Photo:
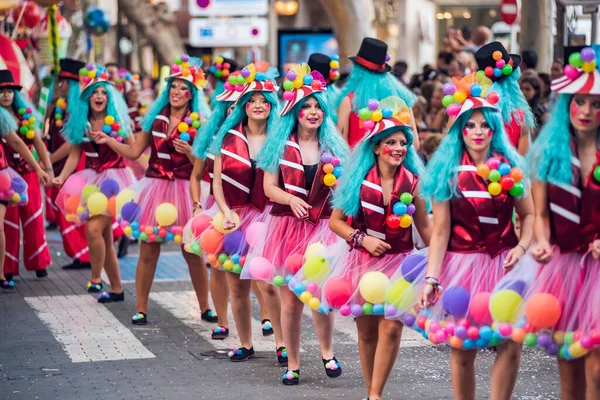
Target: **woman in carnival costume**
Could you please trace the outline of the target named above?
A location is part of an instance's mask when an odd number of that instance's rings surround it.
[[[123,158],[105,144],[95,143],[91,138],[96,132],[104,130],[110,132],[117,140],[134,142],[129,130],[130,122],[126,106],[121,95],[110,81],[107,72],[99,70],[91,63],[79,73],[84,86],[77,103],[63,129],[63,135],[70,144],[69,155],[61,172],[52,182],[57,186],[62,186],[57,198],[57,204],[69,222],[85,223],[92,271],[91,281],[87,285],[89,293],[97,293],[102,291],[101,272],[104,267],[112,288],[110,293],[102,292],[98,299],[100,303],[124,301],[124,291],[121,283],[119,265],[113,245],[113,220],[116,215],[115,208],[116,197],[120,191],[129,187],[135,182],[135,178],[125,166]],[[74,174],[82,154],[85,154],[85,169]]]
[[[63,169],[69,153],[70,144],[66,141],[61,132],[70,114],[72,114],[79,100],[81,92],[79,81],[79,71],[85,67],[85,63],[72,59],[67,58],[60,61],[60,70],[56,83],[52,85],[48,97],[54,100],[47,113],[47,147],[53,167],[55,177],[59,176]],[[55,202],[61,188],[49,185],[46,189],[46,215],[49,220],[55,221],[58,226],[62,239],[63,246],[67,255],[73,259],[72,263],[63,267],[64,269],[91,268],[89,250],[87,241],[85,223],[78,226],[73,222],[67,221]]]
[[[210,105],[212,109],[219,103],[217,97],[224,92],[229,91],[226,87],[230,76],[233,72],[238,70],[238,64],[235,60],[220,56],[216,57],[215,62],[208,70],[209,83],[213,89],[212,93],[210,95]]]
[[[323,77],[324,77],[327,84],[327,89],[324,93],[329,107],[331,111],[331,118],[337,125],[337,107],[339,103],[339,98],[341,94],[341,89],[335,86],[335,82],[339,79],[340,75],[339,68],[339,59],[338,55],[330,57],[320,53],[314,53],[309,56],[307,63],[311,70],[320,72]]]
[[[35,160],[29,148],[16,132],[19,128],[13,115],[5,107],[0,107],[0,135],[3,139],[0,145],[0,220],[3,224],[8,207],[27,204],[28,198],[28,183],[13,169],[9,165],[6,158],[6,150],[9,146],[15,153],[20,155],[36,174],[40,182],[49,183],[50,177]],[[0,288],[9,289],[14,288],[14,281],[5,275],[6,237],[4,231],[0,229]],[[10,72],[0,71],[0,99],[7,97],[5,90],[9,89],[17,91],[22,88],[11,79],[13,75],[7,76]],[[34,184],[39,186],[37,179]]]
[[[35,271],[38,278],[47,276],[46,268],[51,264],[51,257],[46,240],[43,213],[42,193],[36,168],[32,168],[20,153],[13,151],[11,146],[5,148],[7,164],[18,173],[27,183],[27,202],[18,206],[7,209],[4,221],[4,231],[6,235],[6,243],[5,247],[6,255],[4,269],[10,280],[14,276],[19,275],[20,231],[19,220],[23,229],[28,234],[23,236],[23,262],[27,270]],[[36,131],[36,125],[40,122],[37,118],[35,108],[21,92],[21,86],[16,84],[10,70],[0,70],[0,106],[12,116],[14,121],[19,125],[18,131],[22,136],[22,140],[27,144],[31,151],[35,149],[46,172],[52,177],[54,176],[51,162],[41,136]]]
[[[360,111],[366,135],[353,152],[351,161],[334,193],[330,228],[342,239],[308,260],[290,282],[290,288],[312,307],[320,305],[320,311],[328,313],[337,308],[343,316],[352,316],[357,323],[359,352],[369,399],[380,399],[386,382],[398,352],[402,330],[402,322],[383,319],[385,290],[389,279],[414,250],[411,227],[413,219],[422,237],[428,244],[431,231],[425,203],[419,196],[419,175],[424,168],[412,145],[413,135],[410,127],[411,111],[399,97],[391,96],[379,102],[374,99],[368,102],[368,107]],[[347,218],[352,218],[350,225]]]
[[[456,101],[448,106],[447,111],[450,117],[456,117],[449,130],[427,167],[421,181],[422,195],[433,202],[434,225],[430,243],[427,270],[408,271],[397,283],[395,296],[404,296],[400,304],[395,304],[405,325],[413,326],[433,343],[448,343],[452,346],[451,373],[454,396],[458,399],[475,399],[475,361],[478,347],[499,346],[491,377],[491,399],[511,399],[517,376],[522,344],[512,341],[500,342],[510,337],[509,327],[504,324],[497,328],[491,324],[493,316],[504,316],[514,312],[510,297],[490,300],[492,292],[502,278],[524,255],[532,240],[533,208],[531,197],[526,195],[521,168],[522,159],[508,140],[499,110],[494,106],[499,100],[495,92],[488,91],[491,81],[474,73],[460,80],[454,79],[454,90],[447,90]],[[416,287],[422,292],[420,306],[425,309],[416,320],[410,309],[414,302],[406,300],[407,293]],[[514,209],[521,220],[520,239],[516,234],[512,218]]]
[[[343,137],[348,141],[351,149],[362,139],[363,132],[360,125],[359,110],[367,107],[368,101],[372,99],[380,100],[390,96],[396,96],[400,98],[411,108],[416,101],[416,96],[404,85],[389,72],[393,69],[386,62],[390,59],[387,53],[387,44],[374,38],[364,38],[357,55],[350,58],[354,65],[351,73],[339,96],[338,117],[338,127]],[[415,133],[413,146],[418,149],[419,143],[417,131],[412,118],[411,127]]]
[[[120,75],[119,79],[128,108],[128,113],[132,123],[132,132],[136,135],[142,131],[140,123],[142,121],[144,110],[140,102],[140,91],[141,85],[139,81],[139,76],[128,71],[120,71]],[[146,154],[144,154],[134,161],[127,159],[125,161],[128,167],[131,168],[138,180],[143,178],[145,172],[148,167],[148,163],[149,149],[147,149]]]
[[[270,67],[267,62],[245,66],[238,76],[232,75],[228,83],[236,79],[236,85],[244,85],[240,93],[240,86],[229,87],[219,98],[220,102],[235,101],[235,106],[220,128],[206,152],[214,155],[214,175],[212,184],[213,194],[217,207],[198,214],[191,223],[191,234],[194,238],[189,249],[196,254],[204,251],[211,266],[226,271],[234,318],[241,346],[229,353],[231,361],[237,362],[246,361],[255,354],[252,344],[251,302],[250,295],[251,282],[242,280],[239,275],[245,262],[258,254],[255,248],[256,241],[263,235],[270,208],[263,187],[264,172],[256,166],[256,160],[268,136],[272,135],[278,108],[277,89],[275,79],[278,75],[277,70]],[[282,343],[281,332],[274,326],[274,331],[279,363],[286,364],[285,349]],[[266,302],[279,303],[278,293],[264,285],[266,290],[261,290]],[[212,333],[228,336],[228,328],[221,327]],[[211,140],[205,136],[197,147],[200,152],[207,147],[204,141]]]
[[[531,149],[529,157],[533,177],[532,191],[535,209],[534,233],[536,244],[531,252],[536,267],[532,274],[531,269],[517,268],[504,278],[504,287],[515,281],[526,286],[524,300],[516,324],[513,328],[513,338],[531,346],[537,346],[550,355],[557,356],[561,382],[561,399],[600,399],[600,163],[600,73],[597,68],[600,63],[600,46],[594,45],[572,54],[564,70],[565,76],[552,82],[551,88],[558,96],[554,111]]]
[[[500,42],[492,42],[479,49],[475,56],[478,64],[480,77],[484,75],[494,82],[491,90],[499,95],[500,99],[497,105],[500,111],[504,124],[505,131],[509,138],[510,143],[516,148],[521,155],[525,155],[529,147],[530,134],[534,132],[536,127],[535,118],[527,101],[520,89],[519,80],[521,76],[519,65],[522,59],[519,55],[509,53]],[[452,99],[448,99],[443,105],[447,106]]]
[[[149,296],[161,250],[160,243],[171,241],[180,244],[182,240],[183,227],[192,216],[192,204],[190,200],[189,178],[193,167],[194,158],[190,144],[201,124],[200,105],[202,91],[197,87],[205,84],[204,74],[201,68],[190,65],[190,57],[185,54],[177,58],[167,79],[167,86],[144,117],[141,124],[142,130],[135,142],[127,145],[112,139],[102,132],[94,135],[95,142],[105,144],[119,154],[132,160],[138,159],[149,146],[151,152],[148,168],[143,179],[134,188],[119,193],[117,212],[126,233],[140,240],[140,255],[136,271],[136,292],[137,296],[136,313],[131,319],[134,325],[147,325],[147,312]],[[209,308],[208,297],[208,275],[202,260],[181,249],[187,264],[200,307],[202,321],[216,322],[217,318]]]
[[[263,257],[251,260],[244,268],[241,277],[265,281],[277,287],[283,286],[300,267],[303,259],[324,245],[330,245],[335,239],[335,235],[329,230],[328,221],[331,211],[328,203],[332,186],[341,172],[341,164],[347,159],[348,149],[333,123],[325,96],[326,82],[322,75],[303,64],[289,70],[283,83],[285,104],[274,135],[269,137],[259,159],[259,166],[265,170],[265,193],[274,203],[263,242],[258,248]],[[282,378],[285,385],[299,384],[300,338],[303,303],[284,286],[280,291],[282,307],[276,309],[272,303],[269,312],[276,327],[278,316],[288,351],[288,369]],[[313,311],[313,319],[321,349],[321,355],[328,376],[334,378],[342,374],[340,363],[335,359],[332,348],[333,317]]]

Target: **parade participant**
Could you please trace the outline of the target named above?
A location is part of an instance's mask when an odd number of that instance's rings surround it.
[[[338,187],[334,192],[330,228],[342,239],[306,261],[303,267],[290,282],[290,287],[301,299],[314,307],[319,304],[323,313],[338,308],[343,316],[353,315],[357,324],[359,353],[369,399],[380,399],[386,382],[398,353],[403,325],[401,321],[383,319],[383,302],[387,282],[414,249],[411,226],[413,217],[420,234],[428,245],[431,230],[425,203],[419,196],[418,182],[423,166],[412,145],[413,136],[410,126],[410,110],[400,98],[393,96],[380,101],[370,100],[368,108],[360,111],[366,135],[356,148],[349,166],[345,169]]]
[[[210,96],[210,105],[213,109],[218,105],[218,101],[217,97],[226,91],[225,87],[231,73],[238,70],[238,64],[235,60],[225,57],[219,56],[215,58],[215,62],[209,69],[208,80],[213,90]]]
[[[149,166],[143,179],[128,194],[119,212],[126,233],[140,240],[140,253],[136,273],[137,313],[131,318],[134,325],[147,325],[148,301],[161,250],[160,242],[171,241],[180,244],[182,240],[183,227],[192,216],[192,207],[189,184],[194,159],[190,143],[200,125],[200,104],[202,92],[198,87],[205,84],[202,68],[190,65],[190,56],[183,54],[171,68],[171,74],[166,78],[167,86],[144,117],[141,124],[142,129],[135,142],[127,145],[112,139],[105,134],[98,132],[93,137],[97,144],[106,145],[117,153],[131,160],[137,160],[149,146],[151,151]],[[217,318],[210,309],[208,301],[208,276],[203,260],[181,249],[187,264],[200,307],[202,320],[216,322]]]
[[[592,46],[572,54],[564,70],[565,76],[552,82],[552,91],[558,95],[555,108],[532,148],[529,157],[533,177],[532,191],[535,209],[534,235],[536,243],[531,253],[536,262],[535,274],[520,266],[504,278],[505,286],[514,281],[527,282],[521,313],[524,317],[513,329],[513,337],[519,333],[526,345],[539,347],[551,356],[557,356],[561,386],[561,399],[600,398],[600,302],[600,162],[600,75],[596,62],[600,62],[600,46]]]
[[[142,119],[144,110],[139,100],[140,98],[140,90],[141,86],[137,74],[133,74],[129,72],[126,72],[122,75],[124,80],[123,85],[124,96],[128,107],[128,113],[133,125],[132,132],[136,135],[142,130],[140,123]],[[125,161],[128,167],[131,168],[138,180],[143,178],[144,174],[148,167],[148,160],[149,152],[147,149],[146,154],[141,155],[136,161],[126,160]]]
[[[358,114],[359,110],[367,107],[367,102],[371,99],[381,100],[389,96],[398,96],[411,108],[416,101],[416,96],[404,85],[390,73],[392,68],[386,62],[390,60],[387,51],[387,44],[374,38],[364,38],[356,56],[349,57],[354,64],[352,72],[342,90],[339,98],[341,102],[338,107],[338,129],[348,142],[351,149],[362,139],[363,132],[360,126]],[[416,128],[413,121],[411,127],[415,133],[413,146],[418,150],[419,142]]]
[[[240,347],[229,353],[231,361],[238,362],[245,361],[254,356],[251,321],[252,317],[250,293],[251,281],[241,280],[239,275],[244,264],[254,257],[260,258],[260,253],[252,248],[249,238],[253,236],[261,236],[249,232],[251,228],[265,225],[270,207],[263,188],[264,172],[256,166],[256,160],[262,149],[266,139],[272,135],[278,110],[277,87],[275,82],[278,72],[267,63],[249,64],[240,71],[239,84],[246,82],[240,94],[224,92],[222,99],[239,97],[231,113],[224,122],[212,142],[209,150],[214,156],[214,175],[212,185],[214,198],[218,207],[217,215],[209,211],[199,214],[195,219],[201,219],[213,214],[212,227],[200,233],[199,241],[212,266],[228,271],[227,275],[234,319],[240,340]],[[278,314],[269,314],[274,318],[273,327],[279,363],[283,364],[287,362],[280,329],[275,321]],[[265,284],[260,288],[266,304],[279,304],[278,293],[272,288]]]
[[[519,80],[521,76],[520,64],[522,59],[519,55],[509,53],[500,42],[492,42],[480,48],[475,55],[480,72],[494,82],[492,90],[501,97],[497,106],[500,110],[506,132],[510,142],[518,151],[521,155],[525,155],[529,147],[530,134],[535,131],[536,125],[535,118],[527,101],[520,89]]]
[[[317,71],[311,71],[307,64],[294,66],[287,74],[283,84],[285,103],[273,136],[269,137],[259,158],[259,167],[265,171],[264,189],[266,194],[274,203],[262,246],[259,250],[263,257],[264,265],[255,265],[253,260],[246,264],[242,273],[243,278],[259,279],[280,287],[281,305],[267,300],[266,302],[275,330],[281,329],[287,348],[288,368],[282,379],[284,385],[295,385],[299,383],[300,363],[300,339],[303,304],[293,293],[283,286],[286,267],[291,261],[311,251],[309,247],[331,244],[336,237],[329,229],[328,222],[331,212],[328,202],[335,177],[325,164],[330,162],[325,158],[335,156],[338,164],[348,159],[348,149],[332,121],[324,92],[328,89],[324,77]],[[321,350],[321,356],[328,376],[334,378],[342,374],[341,366],[334,356],[332,347],[333,325],[333,315],[325,315],[313,310],[313,319]]]
[[[28,183],[13,169],[9,166],[5,154],[5,149],[9,146],[26,161],[30,168],[34,170],[39,180],[45,184],[50,182],[50,177],[35,160],[29,148],[16,132],[19,128],[16,123],[14,116],[4,107],[0,107],[0,134],[3,140],[0,145],[0,223],[4,223],[5,216],[10,204],[15,206],[25,204],[28,200]],[[5,272],[6,239],[4,230],[0,230],[0,288],[9,289],[14,288],[14,282],[9,274]],[[20,86],[16,84],[6,72],[0,71],[0,99],[4,99],[7,89],[20,90]],[[32,182],[39,186],[39,182]]]
[[[42,194],[38,174],[18,152],[14,152],[11,146],[5,148],[7,164],[16,171],[27,183],[27,191],[28,203],[15,207],[7,208],[4,220],[4,230],[6,237],[6,255],[4,271],[9,279],[19,274],[20,234],[19,220],[23,229],[27,233],[23,238],[23,262],[27,270],[35,271],[38,278],[47,276],[47,268],[52,262],[45,235]],[[8,70],[0,70],[0,106],[10,114],[19,126],[19,132],[31,151],[35,149],[46,172],[53,178],[51,162],[41,136],[36,131],[36,125],[39,121],[36,117],[35,109],[29,101],[20,91],[22,87],[15,83],[12,73]]]
[[[47,145],[55,176],[59,176],[64,166],[69,153],[69,144],[62,136],[61,131],[69,116],[74,110],[80,96],[79,71],[85,67],[85,63],[67,58],[60,61],[61,66],[57,81],[53,86],[51,98],[55,99],[47,114]],[[62,239],[63,246],[67,255],[73,259],[72,263],[64,266],[63,269],[91,268],[89,252],[86,236],[86,229],[84,224],[78,226],[73,222],[68,222],[56,203],[57,198],[60,188],[54,186],[46,187],[46,210],[47,214],[52,212],[58,225]]]
[[[490,310],[495,315],[500,311],[510,312],[510,302],[501,303],[499,309],[489,302],[491,294],[504,274],[523,257],[532,240],[533,207],[531,197],[526,195],[521,169],[522,159],[510,144],[504,131],[500,111],[494,106],[498,101],[498,95],[490,90],[491,80],[474,73],[460,80],[455,79],[452,88],[446,87],[447,95],[453,95],[454,102],[447,107],[449,117],[455,117],[447,135],[428,164],[421,181],[422,195],[433,202],[434,223],[426,272],[404,280],[421,289],[421,307],[428,308],[418,318],[415,327],[434,343],[448,343],[452,346],[451,375],[455,399],[475,399],[475,360],[478,348],[497,346],[498,350],[491,377],[491,399],[510,399],[516,382],[522,344],[511,341],[501,342],[505,331],[494,332],[491,326]],[[516,234],[512,218],[514,209],[521,220],[520,239]],[[406,313],[403,321],[408,325],[414,325],[414,316]]]
[[[324,77],[327,84],[327,89],[324,93],[329,107],[331,111],[331,118],[337,125],[337,106],[339,103],[339,97],[341,93],[341,89],[335,86],[335,82],[339,79],[340,75],[339,70],[339,57],[337,56],[329,57],[326,55],[319,53],[314,53],[309,56],[307,63],[310,68],[319,72]]]
[[[101,303],[124,301],[124,291],[121,283],[119,265],[113,245],[113,221],[116,213],[114,208],[115,198],[119,191],[130,187],[135,180],[132,174],[125,166],[123,159],[105,144],[94,143],[92,138],[97,131],[108,130],[117,139],[133,143],[134,139],[129,130],[130,122],[122,96],[108,79],[108,73],[97,68],[91,63],[79,72],[84,87],[63,129],[63,135],[70,144],[69,155],[59,176],[52,181],[57,186],[62,186],[56,201],[68,222],[85,223],[91,266],[91,279],[87,286],[89,293],[101,293],[97,300]],[[102,292],[103,287],[101,274],[104,268],[110,282],[111,292]],[[85,169],[74,174],[83,152],[85,156]]]

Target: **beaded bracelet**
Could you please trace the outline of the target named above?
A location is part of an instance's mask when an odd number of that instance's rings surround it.
[[[351,233],[349,237],[353,248],[358,248],[362,247],[364,238],[365,238],[366,234],[366,233],[357,229]]]

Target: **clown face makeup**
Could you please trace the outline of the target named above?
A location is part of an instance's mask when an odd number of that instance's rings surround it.
[[[463,135],[463,140],[467,148],[479,152],[489,148],[493,132],[491,128],[481,112],[477,110],[475,110],[465,125],[462,131]]]
[[[298,122],[301,128],[308,131],[313,131],[317,129],[321,126],[323,122],[324,114],[318,101],[314,97],[310,97],[306,99],[303,105],[302,105],[298,115]]]
[[[591,132],[596,133],[600,125],[600,95],[595,95],[575,94],[570,102],[569,111],[570,120],[574,129],[580,132]]]
[[[373,150],[382,162],[391,166],[400,166],[404,159],[408,150],[408,143],[405,134],[398,130],[382,140],[374,146]]]
[[[248,119],[256,121],[262,121],[267,120],[270,114],[271,110],[271,105],[264,96],[260,93],[254,93],[250,98],[245,105],[246,112]]]
[[[178,79],[174,79],[171,85],[170,91],[169,93],[171,106],[178,109],[185,107],[189,103],[191,95],[190,90],[188,86],[184,80]]]
[[[95,88],[90,97],[90,106],[91,110],[97,113],[101,113],[105,111],[107,107],[108,99],[107,91],[105,87],[100,86]]]

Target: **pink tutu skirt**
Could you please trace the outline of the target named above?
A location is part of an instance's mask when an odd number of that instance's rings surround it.
[[[192,204],[188,180],[180,179],[171,180],[146,177],[132,187],[133,199],[125,203],[120,210],[120,222],[126,234],[140,240],[151,243],[173,241],[177,243],[183,243],[183,229],[185,225],[192,217]]]
[[[261,258],[245,265],[241,275],[241,279],[251,279],[262,280],[277,286],[282,286],[286,284],[285,277],[291,274],[290,270],[298,271],[304,259],[337,241],[338,237],[329,229],[329,219],[320,219],[318,223],[314,225],[307,221],[298,219],[292,216],[271,216],[268,222],[265,233],[256,247]],[[296,264],[294,268],[289,267],[291,263]]]
[[[28,200],[27,190],[29,185],[26,182],[15,170],[10,167],[6,167],[5,169],[0,170],[0,201],[9,203],[7,205],[16,205],[18,206],[27,204]]]
[[[322,313],[327,313],[333,310],[338,310],[342,316],[356,317],[366,315],[383,315],[386,289],[390,279],[395,273],[403,262],[411,253],[388,254],[381,257],[376,257],[365,251],[351,248],[344,240],[339,238],[336,242],[305,261],[302,267],[289,281],[289,287],[300,299],[312,308]]]
[[[67,221],[79,224],[85,223],[89,219],[98,215],[110,216],[114,218],[117,214],[117,198],[120,192],[132,186],[136,181],[130,170],[126,168],[110,168],[98,173],[92,169],[85,169],[71,175],[64,183],[57,197],[56,204],[64,214]]]
[[[524,294],[513,321],[500,321],[495,317],[496,322],[511,322],[513,339],[532,347],[536,346],[548,354],[566,359],[572,359],[581,357],[600,346],[600,260],[594,260],[591,254],[570,253],[562,254],[557,246],[553,246],[553,256],[548,264],[539,264],[530,257],[504,277],[494,295],[498,295],[501,290],[517,287]]]
[[[251,206],[247,206],[233,210],[239,218],[238,228],[231,231],[225,231],[222,227],[222,215],[216,203],[211,208],[196,215],[186,226],[184,230],[184,235],[186,243],[185,247],[186,251],[200,256],[204,256],[206,261],[216,268],[237,274],[241,274],[243,267],[255,257],[260,258],[261,253],[256,245],[263,239],[270,216],[271,205],[268,205],[262,213]]]

